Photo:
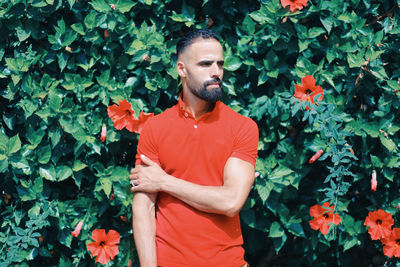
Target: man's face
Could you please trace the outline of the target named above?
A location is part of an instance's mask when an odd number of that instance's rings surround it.
[[[185,66],[185,76],[181,78],[191,93],[199,98],[208,102],[215,102],[221,98],[222,92],[223,62],[224,64],[223,57],[222,46],[218,41],[212,38],[207,39],[197,38],[191,45],[186,48],[182,55],[182,60]]]

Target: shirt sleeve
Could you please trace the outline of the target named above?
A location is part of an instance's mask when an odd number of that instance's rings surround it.
[[[135,165],[141,165],[142,163],[140,156],[142,154],[143,154],[150,159],[160,165],[158,153],[157,136],[155,135],[156,129],[154,129],[154,124],[152,118],[150,118],[145,124],[141,132],[139,139],[137,150]]]
[[[256,123],[250,118],[246,118],[243,123],[240,124],[236,130],[234,141],[234,147],[231,156],[232,157],[238,158],[248,162],[255,166],[257,155],[258,142],[259,136],[258,127]]]

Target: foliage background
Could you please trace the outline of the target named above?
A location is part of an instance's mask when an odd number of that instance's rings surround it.
[[[383,266],[396,266],[396,260],[384,257],[381,243],[371,240],[363,223],[369,211],[382,208],[394,215],[396,227],[400,225],[399,204],[399,151],[400,31],[399,0],[363,0],[309,1],[303,10],[292,13],[277,0],[250,1],[110,0],[18,0],[8,1],[2,0],[0,6],[0,99],[1,115],[0,146],[0,264],[17,266],[95,266],[86,248],[93,230],[98,228],[115,229],[121,234],[120,254],[108,265],[127,266],[129,258],[138,266],[132,236],[128,170],[132,167],[138,136],[125,130],[115,131],[106,111],[108,106],[125,98],[131,103],[137,115],[141,111],[159,113],[176,103],[179,85],[174,63],[176,42],[188,29],[210,27],[221,35],[225,52],[224,102],[242,114],[252,117],[260,127],[259,159],[256,167],[260,174],[241,214],[247,260],[254,266]],[[327,199],[333,201],[343,222],[325,237],[309,227],[309,208]],[[325,91],[324,101],[310,111],[293,99],[294,87],[305,75],[313,75]],[[370,179],[373,169],[378,173],[378,191],[370,191]],[[326,151],[323,157],[311,165],[307,161],[319,148]],[[84,220],[84,226],[77,239],[70,234],[80,220]],[[108,129],[106,142],[102,143],[99,138],[103,123]],[[356,157],[347,151],[352,146]]]

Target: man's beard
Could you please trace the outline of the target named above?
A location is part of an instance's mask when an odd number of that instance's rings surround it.
[[[215,78],[211,80],[209,80],[204,82],[202,87],[200,88],[195,88],[192,86],[188,84],[189,89],[190,89],[193,94],[201,99],[211,103],[214,103],[222,98],[222,82],[219,78]],[[207,86],[214,83],[220,83],[219,87],[208,90],[207,91]]]

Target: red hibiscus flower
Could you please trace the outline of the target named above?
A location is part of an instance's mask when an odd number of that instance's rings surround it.
[[[125,100],[119,100],[119,106],[115,105],[115,104],[107,108],[107,113],[114,123],[114,127],[119,130],[123,129],[123,128],[127,127],[131,128],[133,126],[131,125],[135,123],[134,111],[131,109],[131,105],[127,100],[123,99]]]
[[[151,117],[155,115],[152,113],[145,113],[141,111],[137,120],[134,116],[134,112],[131,108],[131,104],[124,99],[119,101],[119,106],[115,105],[109,106],[107,110],[109,116],[114,123],[114,127],[119,130],[126,128],[128,131],[133,132],[140,134],[145,122]]]
[[[365,220],[364,225],[369,226],[368,232],[370,235],[372,240],[382,239],[388,237],[391,233],[391,228],[394,224],[394,220],[391,213],[388,213],[381,209],[380,209],[376,211],[370,211],[368,215]]]
[[[372,191],[376,191],[377,189],[377,175],[375,169],[372,173],[371,180],[371,189]]]
[[[309,75],[302,78],[302,86],[295,84],[295,91],[294,96],[302,101],[306,101],[311,103],[312,105],[316,100],[314,99],[316,95],[320,95],[317,101],[321,101],[322,100],[324,95],[324,91],[321,86],[315,85],[315,80],[313,76]],[[306,109],[308,110],[311,108],[307,106]]]
[[[80,221],[77,225],[74,231],[70,233],[73,235],[71,236],[78,237],[79,235],[83,225],[83,221]]]
[[[386,238],[382,240],[383,245],[384,243],[383,250],[384,254],[389,257],[396,257],[400,258],[400,228],[393,228],[393,229],[390,235]]]
[[[310,164],[314,162],[321,156],[324,151],[322,149],[318,151],[309,159],[309,162]]]
[[[91,252],[91,256],[96,258],[95,262],[100,262],[101,264],[105,264],[114,259],[115,256],[119,253],[119,249],[117,244],[119,244],[120,240],[120,236],[118,232],[111,230],[106,234],[104,229],[95,229],[92,233],[92,239],[95,240],[87,245],[87,249]]]
[[[140,134],[142,130],[144,125],[148,119],[154,116],[154,113],[144,113],[142,110],[139,115],[138,121],[137,119],[136,122],[133,126],[133,128],[129,131],[134,132]],[[128,127],[127,129],[129,130]]]
[[[309,0],[280,0],[281,4],[284,8],[288,6],[289,4],[290,10],[292,13],[296,11],[296,10],[300,10],[304,8],[302,7],[305,7],[308,1]]]
[[[101,140],[103,142],[105,142],[106,139],[107,129],[105,125],[102,126],[100,141]]]
[[[332,226],[328,224],[332,223],[336,225],[340,224],[341,220],[340,216],[338,214],[334,213],[333,214],[334,206],[330,206],[330,202],[325,202],[322,206],[317,204],[311,207],[309,212],[310,216],[314,217],[313,219],[309,221],[310,227],[315,230],[320,230],[320,232],[324,235],[328,234],[330,226]]]

